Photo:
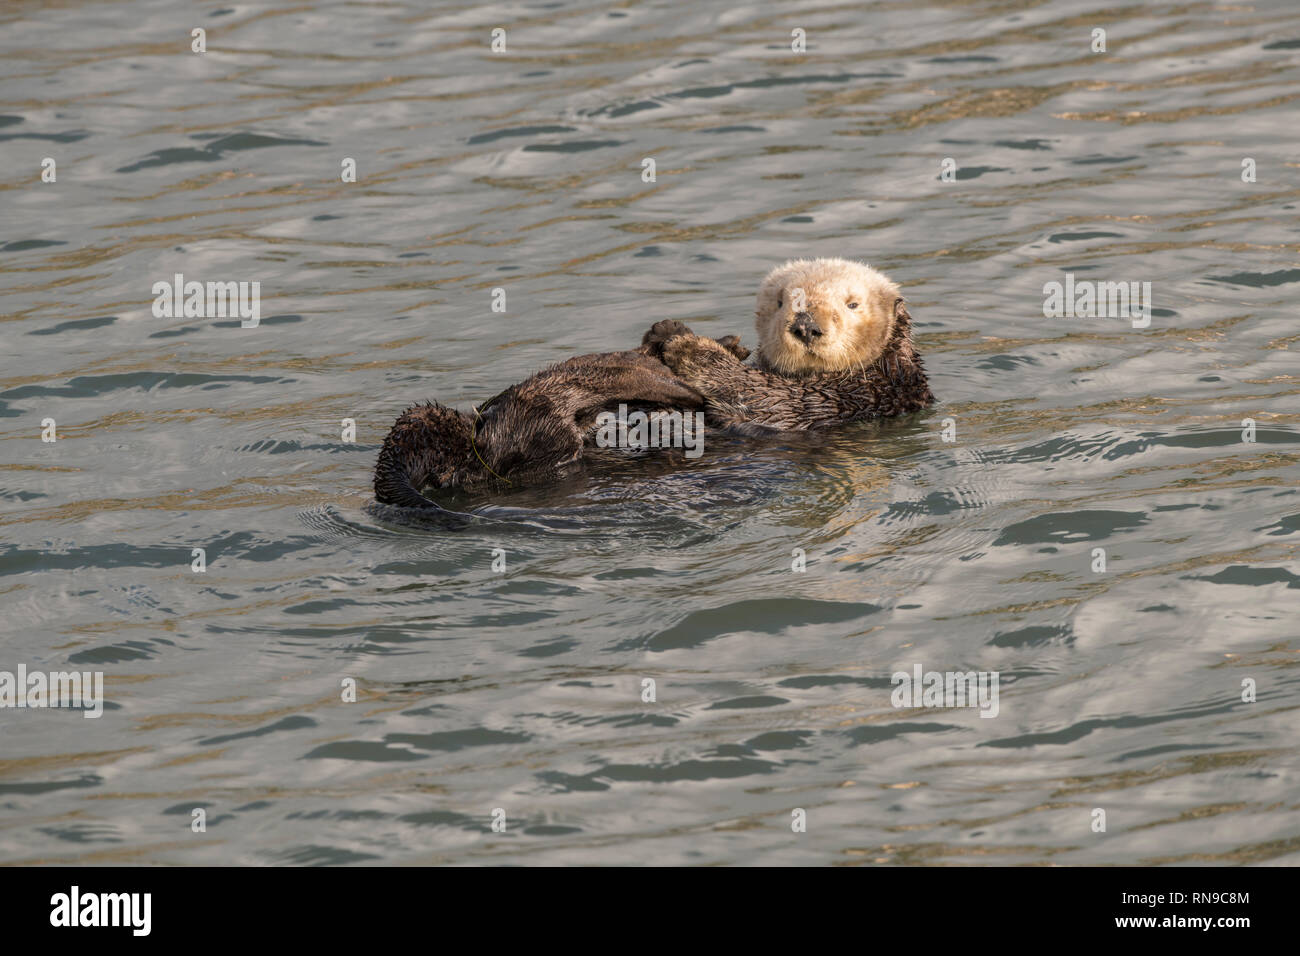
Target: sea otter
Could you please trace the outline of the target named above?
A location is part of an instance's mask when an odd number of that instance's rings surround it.
[[[760,284],[756,310],[759,347],[755,365],[743,365],[743,358],[671,319],[656,323],[643,339],[643,347],[666,364],[681,381],[706,397],[706,415],[710,424],[737,429],[805,430],[861,419],[885,417],[919,410],[934,403],[922,360],[912,340],[912,320],[898,286],[866,264],[835,258],[790,261],[772,270]]]
[[[839,259],[794,260],[770,272],[760,287],[756,314],[759,346],[756,366],[743,364],[750,354],[734,335],[717,340],[700,337],[676,320],[657,321],[636,350],[578,356],[552,366],[466,413],[433,402],[407,408],[385,438],[375,470],[374,487],[378,502],[436,510],[439,506],[420,492],[427,487],[449,489],[530,483],[554,477],[580,458],[593,439],[597,416],[620,405],[648,412],[703,409],[710,424],[738,431],[805,430],[859,419],[885,417],[922,409],[934,401],[912,339],[911,318],[896,284],[866,265]]]
[[[381,446],[374,477],[375,498],[381,503],[429,509],[441,507],[420,492],[424,488],[455,489],[497,484],[503,486],[529,483],[555,477],[569,464],[581,458],[585,446],[592,441],[598,414],[621,405],[645,412],[702,409],[706,401],[698,391],[678,380],[646,345],[636,350],[578,356],[557,364],[504,391],[470,412],[458,411],[435,402],[412,406],[398,418]],[[750,354],[733,335],[711,343],[740,361]]]

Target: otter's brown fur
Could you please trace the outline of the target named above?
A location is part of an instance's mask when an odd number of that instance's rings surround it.
[[[760,345],[755,365],[746,365],[733,354],[674,320],[656,322],[642,342],[683,381],[705,395],[707,420],[715,426],[807,430],[855,420],[893,416],[922,409],[934,402],[921,358],[913,343],[912,320],[896,284],[864,264],[838,259],[794,260],[771,271],[759,289],[756,313]]]
[[[471,488],[497,482],[505,486],[549,479],[582,456],[585,445],[592,440],[597,415],[623,404],[643,411],[701,409],[705,400],[699,392],[678,380],[647,346],[636,350],[577,356],[550,367],[499,394],[471,412],[458,411],[434,402],[409,407],[397,420],[383,442],[375,469],[374,488],[378,502],[409,507],[439,508],[420,491],[430,486],[442,489]],[[745,358],[749,353],[734,336],[713,343],[734,357]]]

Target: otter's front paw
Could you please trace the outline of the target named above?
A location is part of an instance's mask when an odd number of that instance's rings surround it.
[[[643,337],[642,346],[648,346],[651,355],[661,357],[664,344],[670,339],[676,336],[693,336],[694,334],[689,328],[679,321],[675,320],[659,320],[651,328]]]
[[[741,362],[745,361],[751,353],[749,349],[741,345],[739,337],[734,335],[729,335],[717,340],[717,342],[733,355]]]
[[[719,342],[692,334],[674,336],[663,345],[662,361],[678,376],[689,383],[695,380],[708,379],[707,369],[718,364],[739,365],[736,356]]]

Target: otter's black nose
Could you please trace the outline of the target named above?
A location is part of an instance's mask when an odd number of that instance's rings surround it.
[[[795,320],[791,328],[791,333],[806,344],[810,344],[814,340],[822,336],[824,332],[808,312],[800,312],[795,315]]]

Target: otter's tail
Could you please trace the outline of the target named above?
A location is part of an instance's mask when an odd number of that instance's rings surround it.
[[[374,488],[376,499],[382,503],[412,508],[446,510],[420,493],[420,489],[429,484],[444,486],[450,483],[458,467],[463,465],[470,453],[473,425],[467,416],[435,402],[409,407],[397,420],[383,442],[375,469]]]
[[[382,503],[410,508],[441,509],[439,505],[419,492],[416,488],[417,478],[410,473],[405,462],[395,455],[384,455],[389,449],[384,447],[376,467],[374,486],[376,500]]]

